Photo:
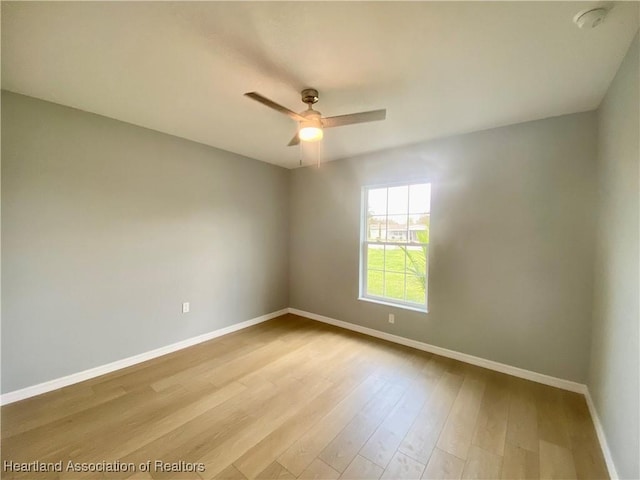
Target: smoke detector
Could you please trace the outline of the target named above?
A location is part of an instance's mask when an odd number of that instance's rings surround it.
[[[596,8],[582,11],[575,15],[573,21],[578,27],[582,29],[594,28],[601,24],[604,20],[608,12],[606,8],[599,7],[601,8]]]

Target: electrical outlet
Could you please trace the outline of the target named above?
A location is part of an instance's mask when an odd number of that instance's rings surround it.
[[[389,323],[394,324],[395,322],[395,315],[393,314],[389,314],[388,321]]]
[[[189,313],[190,309],[190,304],[189,302],[185,302],[183,303],[182,304],[182,313]]]

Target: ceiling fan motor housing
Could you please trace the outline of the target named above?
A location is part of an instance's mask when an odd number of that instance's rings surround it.
[[[318,100],[319,99],[318,95],[318,91],[315,89],[305,89],[301,91],[302,102],[307,104],[310,105],[315,104]]]

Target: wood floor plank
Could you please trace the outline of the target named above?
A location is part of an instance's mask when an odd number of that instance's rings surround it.
[[[153,480],[153,477],[147,472],[137,471],[137,472],[132,475],[133,476],[128,477],[128,480]],[[224,479],[227,480],[245,480],[240,477],[228,477]]]
[[[113,422],[113,418],[127,419],[133,417],[141,405],[157,401],[157,397],[154,391],[148,386],[132,393],[92,407],[70,417],[65,417],[11,437],[9,441],[3,442],[2,455],[15,458],[22,451],[37,451],[39,460],[46,461],[53,455],[68,447],[68,443],[70,439],[74,441],[85,439],[95,438],[95,433],[108,426]]]
[[[384,382],[375,375],[371,375],[323,418],[319,423],[315,425],[287,449],[278,459],[281,464],[295,475],[299,475],[310,465],[326,446],[359,411],[368,401],[374,395],[384,386]]]
[[[389,413],[399,400],[406,389],[407,385],[387,383],[365,407],[345,427],[324,449],[319,456],[323,461],[339,472],[343,472],[382,421]]]
[[[375,463],[383,468],[385,468],[397,450],[410,426],[413,422],[413,418],[402,432],[397,433],[383,424],[374,432],[360,451],[360,455]]]
[[[151,458],[160,458],[166,461],[173,460],[179,460],[195,462],[208,450],[217,446],[233,435],[238,429],[242,430],[254,420],[260,406],[277,395],[277,388],[266,386],[255,390],[247,388],[241,398],[233,398],[187,422],[180,427],[157,439],[140,447],[135,451],[121,459],[128,462],[139,463],[147,460],[153,451]]]
[[[438,448],[434,448],[433,452],[422,476],[422,479],[429,479],[438,480],[451,479],[453,480],[460,479],[465,465],[465,461],[457,457]]]
[[[333,480],[339,478],[340,474],[325,463],[319,459],[315,459],[298,477],[298,479],[303,480]]]
[[[507,380],[503,374],[490,376],[487,382],[480,409],[472,443],[477,446],[483,449],[499,455],[504,455],[504,449],[506,440],[509,406],[509,393],[506,386]]]
[[[75,389],[68,387],[64,388],[66,394],[52,398],[50,402],[43,402],[40,398],[48,398],[48,394],[29,399],[2,407],[1,423],[2,427],[2,439],[8,438],[42,426],[46,423],[51,423],[61,419],[109,402],[123,396],[127,393],[122,387],[118,386],[98,395],[94,391],[89,385],[84,388]],[[35,401],[30,403],[31,399]]]
[[[369,337],[291,315],[285,315],[259,325],[96,378],[1,408],[2,461],[114,461],[139,463],[157,459],[167,462],[205,462],[206,472],[76,472],[3,472],[2,479],[31,480],[134,480],[291,479],[297,476],[316,478],[370,479],[435,478],[607,478],[606,466],[584,397]],[[467,461],[436,447],[436,443],[464,458],[466,450]]]
[[[465,466],[462,473],[462,479],[472,479],[476,480],[485,479],[494,479],[499,478],[501,469],[502,457],[482,449],[474,445],[470,448]]]
[[[226,335],[189,348],[189,352],[182,350],[136,365],[135,365],[86,382],[94,388],[101,388],[106,389],[114,387],[121,387],[128,391],[134,390],[142,384],[149,385],[160,379],[165,378],[206,361],[214,360],[219,363],[223,363],[238,356],[239,354],[260,348],[268,342],[266,338],[261,341],[238,345],[238,342],[232,342],[226,339]],[[258,325],[247,329],[247,336],[258,338],[273,327]]]
[[[289,408],[288,403],[307,396],[313,399],[312,390],[306,392],[301,388],[294,391],[294,395],[288,390],[280,391],[272,384],[263,384],[252,396],[246,395],[242,402],[231,403],[204,418],[199,418],[184,432],[176,431],[156,442],[153,448],[162,451],[168,460],[179,460],[181,456],[190,456],[199,461],[203,460],[214,463],[208,466],[208,475],[214,475],[216,470],[232,461],[244,451],[238,449],[241,445],[254,444],[257,438],[256,431],[265,432],[264,421],[269,425],[279,422],[288,415],[295,413],[296,409]],[[182,448],[164,452],[165,446],[173,443],[182,444]],[[313,387],[327,387],[326,381],[314,382]],[[296,379],[289,377],[289,383],[296,388],[297,384]],[[144,452],[144,448],[135,454],[139,456]],[[269,415],[260,415],[265,411]],[[230,444],[235,448],[227,448]]]
[[[308,404],[304,408],[282,425],[258,442],[233,463],[250,479],[254,479],[268,465],[274,462],[286,450],[305,432],[315,425],[349,394],[359,383],[356,379],[347,376],[343,381],[324,392]]]
[[[295,391],[281,397],[279,405],[273,404],[268,405],[263,414],[245,428],[237,431],[224,442],[213,448],[209,448],[199,461],[205,463],[208,472],[214,472],[222,465],[232,462],[245,453],[258,441],[265,437],[273,430],[278,427],[294,414],[299,407],[301,397],[315,396],[329,387],[316,382],[313,388],[303,391],[299,391],[299,397]],[[209,474],[204,478],[210,478]]]
[[[562,400],[562,392],[555,388],[539,384],[534,387],[534,395],[537,413],[538,431],[538,437],[542,440],[571,449],[571,442],[569,436],[567,421],[564,410]]]
[[[407,480],[420,479],[425,469],[425,465],[406,455],[400,452],[396,452],[387,466],[381,478],[385,480],[396,480],[400,479]]]
[[[427,358],[420,369],[419,374],[398,404],[361,449],[360,454],[366,458],[385,468],[397,450],[427,400],[435,389],[438,380],[444,374],[444,370],[435,358]]]
[[[605,461],[593,423],[584,396],[571,392],[564,391],[562,395],[563,408],[567,422],[567,427],[571,443],[571,448],[574,458],[577,478],[594,480],[610,478],[608,472]]]
[[[437,442],[456,397],[464,380],[461,376],[445,372],[439,381],[432,395],[426,402],[400,446],[399,451],[415,459],[424,465],[426,465]]]
[[[246,480],[243,474],[232,465],[223,470],[216,476],[216,480]],[[273,477],[276,478],[278,477]]]
[[[251,413],[251,420],[242,427],[237,427],[225,437],[224,441],[211,442],[197,461],[205,464],[207,472],[200,475],[206,479],[211,478],[227,465],[232,463],[259,441],[294,415],[304,404],[305,399],[313,399],[333,385],[324,379],[317,380],[308,384],[302,384],[292,377],[290,384],[276,395],[262,403],[260,410]],[[174,460],[180,460],[177,456]]]
[[[133,452],[142,445],[152,442],[168,434],[209,411],[243,393],[247,388],[239,383],[235,382],[218,389],[211,385],[209,389],[191,392],[187,395],[179,396],[162,408],[143,411],[133,419],[125,423],[116,422],[97,434],[103,441],[94,447],[88,447],[85,442],[77,442],[74,449],[68,451],[67,455],[71,458],[75,458],[84,462],[97,462],[106,456],[110,458],[122,458]]]
[[[285,343],[280,340],[274,342],[267,345],[261,349],[219,366],[204,373],[203,377],[209,379],[214,384],[218,386],[222,386],[234,380],[236,380],[252,372],[259,365],[263,366],[275,361],[282,355],[283,351],[289,352],[293,349],[301,348],[304,344],[304,339],[300,339],[295,345]]]
[[[522,480],[539,479],[539,454],[530,451],[514,445],[506,444],[505,447],[502,467],[501,472],[501,478],[505,480]]]
[[[249,358],[263,356],[274,348],[273,342],[265,344],[261,343],[254,345],[242,345],[235,349],[230,346],[224,346],[225,350],[210,358],[202,359],[196,362],[190,362],[183,368],[172,368],[163,375],[159,377],[153,371],[149,372],[149,380],[154,380],[149,384],[155,391],[160,392],[175,385],[183,385],[189,382],[190,379],[197,379],[204,382],[202,375],[222,365],[226,365],[230,362],[238,362],[244,359],[247,355]],[[122,384],[126,387],[132,382],[123,382],[122,379],[117,379],[118,384]],[[284,345],[283,341],[280,346]]]
[[[514,379],[510,391],[510,396],[508,420],[506,438],[507,442],[537,453],[539,447],[538,440],[538,424],[537,411],[531,388],[526,381],[518,379]]]
[[[259,480],[295,480],[296,477],[287,470],[280,464],[275,461],[269,465],[261,472],[255,477]]]
[[[544,441],[540,440],[539,450],[540,460],[540,478],[545,479],[558,480],[562,479],[565,480],[576,479],[577,476],[572,452],[567,448]]]
[[[485,387],[484,381],[467,375],[459,391],[441,434],[438,439],[437,445],[440,449],[458,457],[462,459],[466,459],[471,443]]]
[[[377,426],[371,419],[366,416],[358,413],[345,427],[323,450],[318,457],[339,472],[343,472],[355,457],[362,446],[373,432]]]
[[[384,469],[373,462],[360,455],[357,455],[342,474],[340,478],[344,480],[378,480],[383,473]]]

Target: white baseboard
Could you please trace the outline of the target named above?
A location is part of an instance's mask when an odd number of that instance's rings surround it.
[[[619,478],[608,444],[603,427],[589,391],[587,387],[585,392],[585,396],[589,411],[591,415],[599,442],[604,456],[609,475],[612,480]]]
[[[293,308],[288,308],[290,313],[364,334],[392,342],[453,359],[503,373],[570,391],[584,394],[587,390],[585,385],[575,382],[527,370],[448,349],[436,346],[422,342],[357,325],[347,322]]]
[[[42,383],[4,394],[0,398],[0,405],[4,405],[45,393],[57,389],[93,378],[149,360],[219,337],[269,320],[288,313],[288,308],[271,313],[187,339],[149,351],[113,362]]]

